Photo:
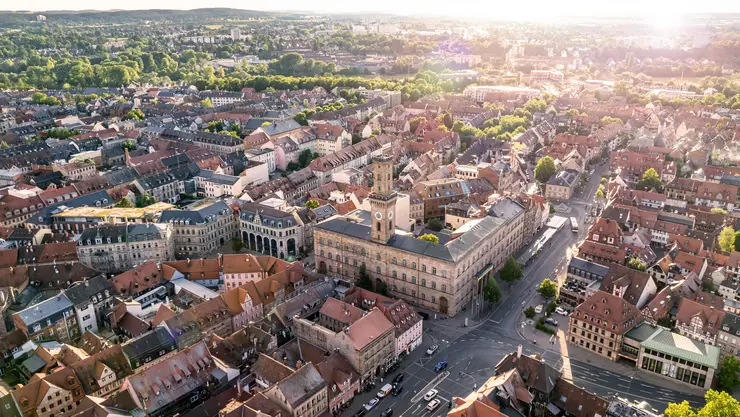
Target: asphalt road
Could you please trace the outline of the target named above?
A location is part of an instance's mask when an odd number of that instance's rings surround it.
[[[522,343],[524,354],[540,354],[544,360],[563,372],[573,383],[605,398],[610,398],[615,395],[637,401],[646,401],[657,410],[663,410],[669,402],[689,401],[692,405],[699,406],[704,403],[703,398],[671,390],[620,374],[605,370],[594,365],[562,356],[558,352],[549,351],[522,339],[516,331],[520,311],[536,294],[535,288],[544,278],[554,278],[557,269],[564,267],[567,252],[584,236],[587,225],[583,225],[587,206],[594,203],[593,198],[605,167],[597,167],[581,194],[565,204],[571,208],[571,212],[561,214],[568,217],[577,217],[581,226],[580,233],[573,233],[568,224],[553,236],[551,245],[524,270],[524,278],[512,286],[509,295],[501,302],[484,322],[473,328],[456,328],[447,325],[448,321],[429,320],[424,322],[424,343],[402,364],[400,372],[404,372],[403,391],[399,396],[388,395],[368,413],[367,417],[378,417],[383,410],[393,408],[394,416],[413,417],[440,417],[447,413],[447,402],[454,396],[465,396],[493,375],[495,366],[506,354],[516,351],[518,345]],[[394,373],[383,382],[378,381],[373,391],[358,395],[350,408],[342,414],[350,417],[373,397],[384,383],[395,377]],[[427,402],[420,397],[433,387],[439,391],[438,397],[443,400],[443,405],[431,412],[426,409]],[[434,371],[434,366],[442,359],[449,362],[446,372],[439,374]],[[423,351],[436,342],[441,348],[431,357],[427,357]]]

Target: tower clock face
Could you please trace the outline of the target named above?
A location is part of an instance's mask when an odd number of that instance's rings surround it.
[[[393,218],[393,211],[388,211],[387,215],[389,220],[392,220]]]
[[[381,212],[379,211],[378,210],[375,214],[375,218],[378,220],[382,220],[383,216]]]

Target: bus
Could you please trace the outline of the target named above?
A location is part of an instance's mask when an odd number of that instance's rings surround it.
[[[570,217],[570,220],[572,232],[577,233],[579,230],[578,222],[576,218],[574,217]]]

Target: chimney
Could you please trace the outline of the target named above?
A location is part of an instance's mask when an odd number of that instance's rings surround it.
[[[296,369],[299,370],[301,369],[303,365],[301,360],[298,360],[296,363]]]
[[[219,253],[217,257],[218,261],[219,267],[223,267],[223,255]]]
[[[128,149],[124,147],[125,159],[125,166],[127,167],[131,167],[131,160]]]
[[[520,344],[519,343],[517,350],[517,358],[520,358],[522,354],[523,346]]]
[[[277,352],[273,352],[273,359],[277,360]]]
[[[187,259],[186,263],[187,261],[187,266],[190,266],[191,260],[190,262],[190,258],[187,258]]]
[[[201,267],[205,266],[204,265],[204,258],[202,258],[200,259]]]

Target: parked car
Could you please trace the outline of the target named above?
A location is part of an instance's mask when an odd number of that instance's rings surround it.
[[[437,399],[433,399],[427,406],[427,410],[432,411],[436,410],[439,406],[441,402],[441,401]]]
[[[363,417],[367,412],[367,410],[363,407],[354,414],[353,417]]]
[[[429,314],[428,314],[424,312],[416,312],[420,315],[418,316],[421,316],[423,320],[428,320],[429,318]]]
[[[393,384],[397,384],[403,381],[405,376],[405,374],[404,373],[400,373],[394,377],[392,381]]]
[[[429,401],[433,399],[437,396],[438,392],[438,390],[434,389],[429,390],[424,396],[424,400],[427,401]]]
[[[393,410],[390,408],[389,408],[385,410],[380,414],[380,417],[389,417],[393,415]]]
[[[557,327],[558,323],[557,321],[549,317],[545,319],[545,323],[550,324]]]
[[[378,399],[381,399],[385,397],[392,391],[393,387],[391,384],[385,384],[376,395]]]
[[[442,360],[435,366],[435,372],[439,372],[443,370],[447,367],[448,363],[446,362],[448,361]]]
[[[364,405],[365,410],[369,411],[373,409],[379,402],[379,399],[377,398],[372,398],[368,403]]]
[[[396,396],[403,392],[403,386],[399,385],[395,385],[393,390],[392,393],[393,396]]]
[[[534,308],[536,314],[541,314],[543,310],[543,305],[539,304],[541,305],[536,306],[535,309]]]
[[[427,355],[432,355],[438,350],[439,346],[435,344],[428,348],[426,352]]]
[[[555,312],[560,315],[567,316],[569,315],[568,311],[561,307],[556,307]]]

